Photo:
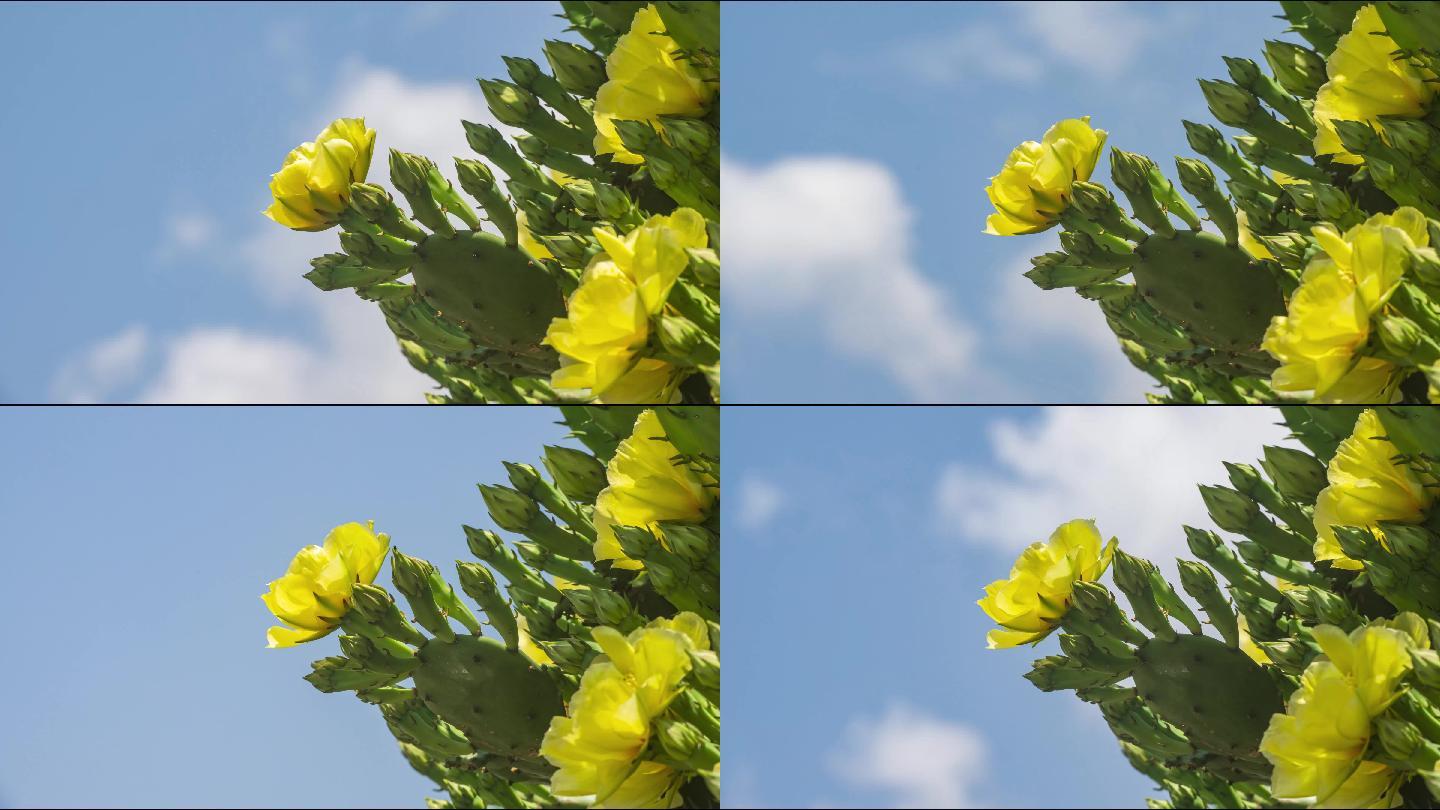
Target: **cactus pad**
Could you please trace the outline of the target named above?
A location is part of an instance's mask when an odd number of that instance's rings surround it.
[[[553,318],[565,315],[561,291],[549,273],[518,249],[506,246],[502,238],[474,231],[429,236],[415,247],[419,260],[411,270],[420,295],[448,319],[462,326],[477,342],[490,347],[517,353],[539,353],[539,344]]]
[[[432,711],[462,731],[478,749],[515,757],[535,757],[552,717],[565,713],[561,698],[553,681],[518,652],[507,650],[500,642],[480,636],[458,636],[450,643],[431,638],[416,653],[421,663],[413,674],[417,694]]]
[[[1272,679],[1242,652],[1210,637],[1182,634],[1170,642],[1152,638],[1136,650],[1139,663],[1132,676],[1141,699],[1167,721],[1181,728],[1193,743],[1216,753],[1241,760],[1260,761],[1259,746],[1272,714],[1285,711],[1282,698]]]
[[[1137,288],[1145,300],[1200,341],[1218,349],[1241,351],[1257,349],[1273,315],[1284,315],[1284,301],[1276,281],[1264,267],[1213,234],[1181,230],[1172,236],[1150,235],[1135,250],[1139,260],[1132,270]]]

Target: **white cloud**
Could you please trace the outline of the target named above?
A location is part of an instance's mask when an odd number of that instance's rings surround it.
[[[247,235],[226,246],[217,236],[219,225],[203,215],[193,213],[171,219],[161,251],[185,249],[192,260],[201,248],[213,255],[232,254],[266,304],[313,328],[311,338],[278,335],[231,325],[201,325],[173,335],[152,338],[138,325],[101,342],[64,367],[52,387],[65,399],[112,397],[121,386],[132,385],[140,402],[417,402],[434,385],[407,365],[375,304],[360,300],[348,291],[320,292],[303,278],[312,257],[339,249],[335,232],[305,233],[288,231],[254,214]],[[315,134],[334,118],[363,116],[378,135],[370,181],[388,186],[388,148],[427,155],[449,174],[452,156],[471,156],[460,120],[494,123],[478,87],[473,82],[415,83],[387,68],[351,63],[340,70],[333,98],[316,106],[313,119],[297,124],[297,142]],[[146,380],[134,379],[147,356],[157,358],[155,374]],[[115,361],[121,347],[130,350],[128,365]],[[270,44],[282,48],[294,30]]]
[[[1031,542],[1044,539],[1058,524],[1074,518],[1094,518],[1104,536],[1117,536],[1123,548],[1154,561],[1172,574],[1175,556],[1189,556],[1181,525],[1213,528],[1196,486],[1228,481],[1221,461],[1253,462],[1260,457],[1262,445],[1289,443],[1278,412],[1269,408],[1164,408],[1136,406],[1125,408],[1049,408],[1037,422],[1024,423],[1002,418],[988,427],[992,461],[987,465],[953,464],[940,474],[936,494],[937,516],[943,528],[970,543],[1014,554]]]
[[[771,482],[746,476],[739,484],[736,518],[742,528],[751,530],[763,528],[776,516],[783,507],[786,499],[782,490]]]
[[[879,163],[846,157],[797,157],[756,168],[728,158],[722,163],[723,215],[726,220],[727,298],[757,313],[790,317],[816,317],[826,338],[844,353],[883,367],[918,398],[936,400],[956,396],[969,386],[975,336],[969,326],[952,315],[943,293],[917,270],[911,257],[910,213],[894,175]]]
[[[156,255],[163,261],[170,260],[183,255],[192,254],[213,244],[219,234],[219,225],[213,217],[202,211],[189,210],[172,214],[165,220],[161,243]]]
[[[1067,3],[1007,3],[996,11],[1000,19],[980,19],[953,29],[923,32],[881,52],[874,60],[856,59],[854,55],[828,58],[823,66],[833,72],[852,73],[862,64],[869,70],[876,61],[917,81],[940,86],[954,86],[977,80],[1031,84],[1063,72],[1079,72],[1091,78],[1115,79],[1133,67],[1148,43],[1162,41],[1162,33],[1174,26],[1141,10],[1139,4],[1119,2],[1071,2]]]
[[[986,742],[975,729],[924,714],[902,703],[892,703],[880,718],[859,717],[852,720],[840,748],[831,753],[828,764],[831,772],[837,779],[858,788],[878,789],[888,793],[890,806],[952,808],[984,806],[974,794],[988,772]]]
[[[52,383],[52,393],[58,401],[72,403],[91,403],[101,401],[117,388],[131,383],[140,373],[150,342],[147,332],[143,326],[134,325],[115,335],[99,341],[82,354],[63,365]]]

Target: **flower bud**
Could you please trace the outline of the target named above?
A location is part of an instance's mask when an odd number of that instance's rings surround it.
[[[546,40],[543,48],[545,56],[557,81],[568,91],[584,98],[592,98],[606,79],[605,61],[592,51],[575,44],[559,40]]]
[[[500,635],[509,649],[517,649],[519,644],[518,626],[513,612],[502,596],[493,575],[485,565],[457,561],[457,571],[462,590],[480,606],[492,628]]]
[[[303,678],[318,690],[325,693],[381,687],[391,684],[396,680],[394,676],[365,668],[350,659],[338,655],[321,659],[312,663],[312,672]]]
[[[588,453],[568,447],[548,445],[544,449],[543,463],[562,493],[578,502],[592,503],[607,484],[605,465]]]
[[[720,753],[718,747],[710,741],[693,725],[680,721],[666,721],[662,720],[658,726],[660,746],[665,755],[678,767],[684,770],[703,771],[715,768],[720,763]]]
[[[406,598],[411,607],[415,620],[437,637],[445,641],[453,641],[455,635],[447,619],[445,594],[438,592],[435,583],[438,578],[438,572],[432,564],[425,560],[400,553],[397,549],[392,556],[392,577],[395,586]]]
[[[497,485],[479,485],[479,489],[485,501],[491,517],[502,530],[518,533],[524,533],[540,518],[538,506],[532,499],[511,488]]]
[[[394,280],[404,275],[409,268],[403,268],[398,270],[373,267],[365,264],[352,255],[339,253],[325,255],[311,260],[312,270],[303,276],[319,289],[329,291],[346,288],[360,287]]]
[[[1199,488],[1208,512],[1218,527],[1225,531],[1243,535],[1255,521],[1261,518],[1259,507],[1251,500],[1235,490],[1224,487],[1202,485]]]
[[[1217,120],[1228,126],[1243,128],[1250,122],[1252,116],[1259,112],[1259,104],[1255,96],[1232,83],[1216,80],[1200,80],[1199,83],[1208,105]]]
[[[1313,98],[1327,79],[1325,60],[1321,55],[1300,45],[1276,40],[1266,40],[1264,51],[1264,56],[1276,79],[1284,89],[1297,96],[1304,98]]]
[[[488,105],[496,120],[505,125],[522,128],[540,111],[539,103],[533,94],[514,84],[499,80],[478,79],[479,83]]]
[[[413,223],[398,207],[389,193],[381,187],[366,183],[354,183],[351,188],[351,207],[367,221],[378,226],[385,232],[413,241],[425,238],[425,232]]]

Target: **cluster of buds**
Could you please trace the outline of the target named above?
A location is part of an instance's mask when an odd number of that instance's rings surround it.
[[[361,119],[341,119],[291,153],[270,185],[274,202],[265,215],[291,229],[314,231],[340,226],[340,251],[315,258],[307,278],[324,291],[348,289],[377,304],[410,364],[433,379],[443,391],[426,395],[433,402],[483,403],[588,402],[615,404],[715,403],[719,401],[719,2],[565,2],[562,13],[586,44],[551,39],[543,48],[550,72],[528,58],[504,57],[509,77],[478,81],[498,126],[460,121],[474,156],[454,158],[454,183],[429,157],[389,150],[389,183],[408,204],[408,213],[385,187],[366,182],[376,135]]]
[[[409,763],[447,796],[428,800],[433,808],[590,806],[597,807],[718,807],[720,794],[719,415],[717,407],[566,407],[566,422],[586,448],[547,446],[541,466],[506,462],[509,483],[479,486],[493,525],[524,539],[507,540],[493,530],[462,527],[472,559],[455,561],[456,589],[435,564],[391,547],[389,537],[355,522],[338,527],[321,546],[306,547],[263,599],[284,625],[269,632],[272,648],[315,641],[338,628],[340,654],[315,661],[306,680],[323,692],[354,692],[361,701],[375,705]],[[374,581],[388,554],[394,588],[406,607]]]
[[[1284,419],[1305,448],[1266,447],[1260,466],[1227,462],[1228,485],[1200,486],[1200,494],[1215,525],[1236,541],[1197,527],[1182,527],[1194,560],[1178,559],[1179,589],[1151,562],[1106,545],[1091,521],[1072,521],[1022,555],[1010,578],[990,585],[979,605],[1002,627],[990,633],[991,648],[1033,644],[1058,631],[1061,654],[1039,658],[1026,678],[1044,691],[1069,690],[1100,709],[1130,763],[1169,795],[1151,807],[1266,807],[1297,800],[1318,807],[1432,807],[1440,797],[1440,574],[1435,562],[1440,527],[1440,410],[1387,406],[1371,409],[1283,405]],[[1130,610],[1099,579],[1108,567]]]
[[[1201,80],[1201,90],[1216,121],[1243,133],[1228,140],[1215,126],[1183,121],[1191,147],[1206,160],[1176,158],[1178,188],[1149,157],[1111,148],[1110,179],[1130,204],[1127,213],[1106,187],[1088,181],[1107,139],[1084,119],[1061,121],[1040,141],[1017,147],[988,191],[995,209],[986,232],[1003,235],[1034,233],[1060,224],[1063,250],[1036,257],[1028,277],[1044,290],[1068,287],[1098,304],[1128,359],[1165,389],[1151,401],[1195,403],[1301,402],[1367,404],[1440,402],[1440,125],[1440,108],[1435,102],[1440,60],[1440,4],[1394,1],[1369,3],[1281,3],[1285,17],[1309,45],[1270,40],[1264,48],[1269,72],[1250,59],[1226,57],[1229,80]]]

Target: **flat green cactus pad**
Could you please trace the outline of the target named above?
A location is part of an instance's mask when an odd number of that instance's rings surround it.
[[[1170,642],[1152,638],[1136,650],[1139,663],[1132,675],[1140,698],[1166,720],[1182,729],[1193,743],[1215,753],[1241,760],[1265,762],[1259,755],[1259,744],[1272,715],[1284,711],[1283,699],[1271,678],[1242,652],[1210,637],[1182,634]]]
[[[1229,247],[1220,237],[1204,232],[1180,231],[1169,237],[1151,235],[1136,247],[1137,263],[1131,270],[1141,297],[1204,344],[1217,349],[1236,351],[1257,350],[1272,316],[1284,314],[1284,302],[1280,289],[1268,271],[1237,248]]]
[[[449,235],[430,235],[415,247],[420,260],[411,268],[418,292],[450,322],[456,323],[482,345],[519,354],[535,353],[552,319],[565,315],[561,291],[549,273],[517,248],[509,247],[498,236],[466,230]]]
[[[450,643],[431,638],[416,653],[421,663],[413,675],[418,696],[434,713],[462,730],[476,747],[493,753],[522,758],[536,756],[552,717],[565,713],[562,700],[554,682],[521,654],[507,649],[497,640],[476,636],[458,636]]]

